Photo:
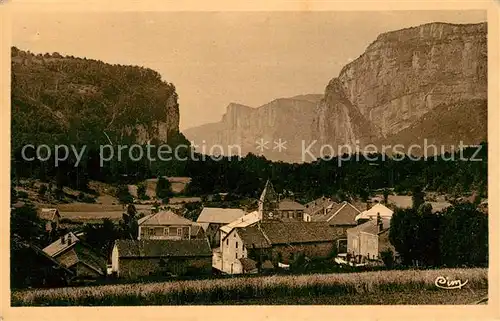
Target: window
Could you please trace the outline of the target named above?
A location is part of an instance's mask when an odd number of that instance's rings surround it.
[[[169,235],[168,230],[168,228],[164,228],[163,233],[166,237],[167,236]]]
[[[177,236],[181,237],[182,235],[182,228],[177,228]]]
[[[226,239],[226,245],[229,245],[229,239]]]
[[[235,256],[236,259],[238,259],[238,253],[236,253]]]
[[[238,242],[236,242],[235,244],[236,250],[238,247]]]

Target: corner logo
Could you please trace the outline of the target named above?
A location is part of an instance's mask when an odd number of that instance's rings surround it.
[[[465,283],[460,280],[451,280],[442,276],[438,276],[435,281],[435,283],[436,287],[444,289],[460,289],[468,283],[468,280],[465,280]]]

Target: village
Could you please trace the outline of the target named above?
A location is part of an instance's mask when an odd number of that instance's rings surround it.
[[[63,227],[65,220],[58,208],[40,208],[37,213],[45,224],[46,233],[58,236],[43,248],[27,244],[43,268],[34,271],[36,279],[45,287],[101,281],[121,283],[145,280],[149,278],[165,279],[188,277],[193,278],[208,278],[235,275],[289,273],[303,273],[305,267],[321,266],[320,271],[335,272],[342,268],[346,269],[387,267],[388,262],[400,262],[399,256],[389,239],[389,229],[395,206],[393,202],[388,202],[389,197],[376,197],[364,202],[337,201],[325,196],[304,204],[276,192],[268,179],[257,201],[257,209],[250,211],[240,208],[227,208],[203,206],[196,220],[191,220],[179,214],[176,208],[168,206],[151,206],[148,213],[140,216],[129,237],[112,240],[112,249],[110,254],[89,245],[85,232],[77,228],[68,230]],[[434,213],[452,204],[434,202]],[[127,213],[138,213],[135,204],[124,205]],[[147,206],[137,205],[144,212]],[[391,195],[391,201],[398,196]]]

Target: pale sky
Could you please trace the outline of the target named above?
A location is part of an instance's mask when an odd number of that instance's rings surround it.
[[[101,60],[105,62],[145,66],[158,71],[164,80],[175,84],[179,97],[181,130],[206,123],[219,121],[231,101],[256,107],[277,98],[312,93],[322,94],[329,80],[337,75],[343,66],[363,53],[366,47],[381,33],[431,22],[474,23],[486,21],[486,11],[404,11],[380,12],[161,12],[122,12],[108,13],[90,12],[82,13],[56,12],[18,15],[14,17],[12,44],[20,49],[38,53],[53,52]]]

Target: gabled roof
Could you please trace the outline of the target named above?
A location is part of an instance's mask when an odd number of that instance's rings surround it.
[[[348,202],[343,202],[341,207],[335,212],[331,211],[329,212],[330,216],[327,221],[330,225],[356,225],[356,216],[360,214],[360,212],[358,209]]]
[[[63,265],[68,268],[70,268],[76,264],[81,263],[85,265],[99,274],[104,275],[106,274],[106,259],[102,257],[93,251],[82,244],[78,244],[70,250],[61,255],[57,257],[57,260]]]
[[[317,199],[306,204],[304,212],[312,216],[319,214],[323,214],[325,208],[327,208],[333,206],[333,204],[337,204],[334,201],[329,198],[323,196],[323,197]]]
[[[161,211],[155,214],[149,215],[139,220],[138,223],[141,226],[146,226],[169,225],[192,225],[192,221],[188,219],[178,215],[169,210],[167,211]]]
[[[238,234],[247,248],[270,248],[271,245],[258,226],[252,226],[250,227],[236,228]]]
[[[343,235],[342,229],[329,226],[327,222],[304,222],[279,222],[261,223],[254,226],[243,228],[237,228],[237,232],[240,237],[248,248],[256,247],[257,248],[265,248],[277,244],[291,244],[315,242],[324,242],[333,241]]]
[[[241,262],[244,271],[247,272],[257,269],[257,262],[249,258],[242,258],[238,260]]]
[[[80,241],[78,237],[72,232],[68,233],[62,237],[64,241],[64,243],[61,242],[61,238],[59,238],[55,241],[43,249],[43,251],[47,254],[52,257],[54,257],[61,253],[67,249],[73,247],[76,243]],[[68,244],[68,241],[70,235],[71,237],[71,244]]]
[[[240,218],[246,214],[242,209],[236,208],[220,208],[204,207],[201,212],[197,220],[198,223],[210,223],[227,224],[239,218]]]
[[[193,222],[191,226],[191,236],[195,236],[199,233],[200,229],[204,231],[201,225],[202,224],[196,223]]]
[[[195,240],[116,240],[115,245],[118,249],[119,257],[122,258],[149,257],[194,257],[198,256],[211,257],[212,253],[208,241],[204,239],[197,239]]]
[[[233,221],[230,223],[221,227],[220,230],[226,233],[230,233],[231,232],[233,228],[242,227],[246,227],[256,223],[260,220],[258,211],[254,211]]]
[[[377,220],[376,219],[372,219],[357,226],[349,229],[347,229],[347,233],[355,233],[362,232],[374,235],[376,235],[386,230],[390,227],[390,219],[386,219],[382,218],[383,227],[381,232],[380,230],[379,232],[379,228],[377,224]]]
[[[327,221],[344,206],[344,203],[333,203],[328,206],[326,213],[324,212],[317,212],[316,215],[312,215],[311,217],[311,221],[316,222],[325,222]]]
[[[262,230],[269,241],[273,244],[306,243],[309,242],[315,242],[332,241],[342,234],[341,230],[336,229],[323,222],[274,222],[270,223],[264,223],[260,224]]]
[[[52,208],[42,208],[39,213],[39,218],[45,220],[54,221],[56,217],[61,217],[59,212],[58,209]]]
[[[303,210],[306,208],[301,204],[299,203],[289,199],[284,199],[279,202],[279,210]]]
[[[49,255],[37,246],[24,241],[19,237],[15,235],[11,235],[11,241],[13,244],[14,242],[16,246],[21,246],[22,248],[29,249],[36,255],[38,255],[44,259],[55,267],[64,271],[69,274],[74,274],[74,272],[68,269],[58,261]]]
[[[365,219],[376,218],[379,213],[382,218],[386,217],[392,217],[393,211],[385,206],[379,203],[378,203],[368,210],[365,211],[360,214],[356,217],[356,220],[363,219]]]

